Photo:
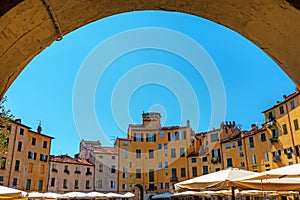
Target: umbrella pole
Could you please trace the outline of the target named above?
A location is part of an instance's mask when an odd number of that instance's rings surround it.
[[[231,187],[232,191],[232,200],[235,200],[235,190],[234,192],[235,188],[233,187]]]

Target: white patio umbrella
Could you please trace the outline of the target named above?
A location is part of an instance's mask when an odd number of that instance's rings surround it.
[[[86,194],[87,193],[77,192],[68,192],[70,193],[66,193],[59,196],[58,198],[61,199],[78,198],[83,199],[85,198],[88,198]]]
[[[132,192],[128,192],[124,194],[123,193],[123,198],[131,198],[135,197],[135,194],[131,193]]]
[[[175,190],[179,191],[186,190],[215,190],[230,189],[234,186],[236,186],[231,183],[231,180],[251,175],[256,174],[256,172],[247,171],[234,168],[228,168],[230,169],[223,170],[198,177],[188,180],[175,184]]]
[[[60,194],[49,192],[45,193],[44,194],[45,199],[56,199],[61,196]]]
[[[245,177],[240,178],[239,180],[260,180],[264,179],[281,178],[300,178],[300,164],[293,164],[295,165],[291,165],[263,172],[255,174]]]
[[[109,192],[111,193],[107,193],[106,196],[106,197],[111,198],[123,198],[123,195],[115,193]]]
[[[20,190],[18,190],[11,188],[3,186],[0,186],[0,199],[5,199],[5,198],[9,199],[10,198],[19,199],[27,197],[28,193]]]
[[[108,199],[108,196],[107,198],[106,194],[98,192],[90,192],[86,194],[87,197],[94,198]]]
[[[31,199],[40,199],[44,198],[44,194],[43,193],[35,192],[31,192],[29,193],[28,194],[28,198]]]

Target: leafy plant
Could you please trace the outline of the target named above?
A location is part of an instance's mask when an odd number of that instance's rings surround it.
[[[7,100],[7,97],[3,97],[0,101],[0,153],[6,152],[8,149],[8,140],[11,129],[11,121],[13,120],[14,116],[12,115],[10,110],[5,107],[5,105],[4,105]]]

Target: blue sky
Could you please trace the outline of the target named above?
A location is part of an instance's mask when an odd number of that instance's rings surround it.
[[[191,119],[191,126],[198,132],[207,130],[213,127],[219,128],[220,120],[212,120],[214,109],[219,105],[225,105],[226,113],[223,120],[236,121],[246,130],[254,123],[263,124],[262,111],[270,107],[278,100],[282,100],[282,95],[291,93],[295,91],[295,85],[279,67],[260,49],[237,33],[227,28],[201,18],[181,13],[148,11],[118,14],[92,23],[64,36],[63,40],[54,43],[33,59],[12,85],[6,94],[8,98],[7,107],[11,109],[16,118],[21,118],[23,123],[35,129],[41,119],[44,133],[54,137],[51,153],[72,155],[78,152],[80,139],[97,140],[105,136],[111,143],[115,137],[126,137],[127,125],[131,123],[141,123],[141,115],[143,111],[156,111],[162,113],[164,125],[185,125],[187,119]],[[113,39],[124,33],[133,34],[137,30],[145,30],[145,28],[159,29],[171,31],[173,48],[184,47],[187,42],[173,36],[179,33],[185,38],[193,40],[204,51],[203,56],[198,57],[198,62],[201,67],[211,72],[209,78],[198,72],[191,61],[182,56],[162,48],[148,48],[133,49],[125,54],[120,55],[109,64],[99,78],[95,88],[92,104],[87,103],[93,110],[101,129],[93,128],[95,124],[90,116],[84,116],[74,110],[77,97],[87,102],[84,94],[88,89],[91,81],[87,75],[84,83],[78,86],[76,83],[85,66],[92,74],[91,67],[95,68],[111,54],[135,42],[126,38],[124,40],[118,39],[118,43],[112,43]],[[145,40],[155,43],[163,43],[170,38],[158,35],[145,35],[140,32],[132,38],[141,43]],[[96,56],[97,61],[91,66],[87,62],[92,55]],[[195,59],[201,52],[194,52],[193,48],[185,50],[190,54],[195,54]],[[222,86],[225,90],[225,102],[216,95],[222,94]],[[208,57],[216,64],[210,67],[205,61]],[[82,93],[78,97],[72,93],[79,88]],[[221,76],[222,84],[219,84],[217,75]],[[80,115],[76,124],[74,119],[75,115]],[[85,131],[78,131],[78,126],[84,127]],[[214,98],[221,103],[214,106]],[[212,72],[215,65],[218,74]],[[84,105],[77,110],[86,110]],[[108,46],[103,49],[105,41]]]

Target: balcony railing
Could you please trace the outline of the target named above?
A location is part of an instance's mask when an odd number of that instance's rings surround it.
[[[219,162],[221,162],[221,158],[219,157],[214,157],[211,159],[211,163],[215,164]]]
[[[170,182],[178,182],[178,177],[171,177]]]
[[[281,160],[280,157],[281,156],[274,156],[273,159],[274,162],[277,162]]]
[[[273,137],[270,139],[271,143],[279,142],[278,141],[278,137]]]
[[[276,121],[275,118],[270,118],[269,121],[266,122],[266,124],[267,128],[271,128],[272,126],[276,125]]]

